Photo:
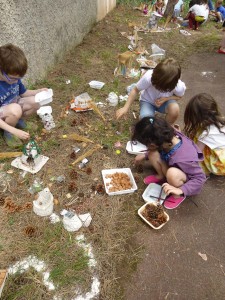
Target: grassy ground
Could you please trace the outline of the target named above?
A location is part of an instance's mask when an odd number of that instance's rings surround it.
[[[93,274],[89,267],[87,254],[77,243],[75,239],[78,234],[83,233],[94,249],[94,255],[97,262],[96,270],[101,282],[101,299],[123,299],[123,283],[127,281],[135,269],[143,250],[141,245],[136,245],[133,236],[143,227],[137,216],[137,210],[142,204],[141,196],[144,190],[142,180],[143,174],[133,166],[133,157],[128,155],[124,149],[130,136],[130,130],[135,121],[132,112],[138,113],[138,102],[135,103],[127,118],[120,121],[115,121],[115,108],[108,106],[105,100],[111,91],[125,95],[127,86],[137,80],[132,78],[114,77],[113,72],[117,64],[117,55],[127,50],[129,42],[120,32],[131,32],[128,23],[146,24],[147,20],[141,13],[127,6],[119,5],[114,11],[94,27],[79,46],[66,53],[64,59],[56,64],[45,78],[36,83],[33,87],[51,87],[54,91],[53,112],[56,128],[49,132],[43,131],[39,118],[33,118],[32,122],[38,126],[38,130],[33,131],[44,155],[51,157],[46,166],[36,175],[28,174],[23,178],[20,171],[10,166],[11,159],[2,162],[2,172],[7,172],[7,184],[1,190],[7,189],[1,196],[0,220],[1,224],[0,251],[0,262],[2,269],[29,255],[34,255],[48,265],[50,277],[56,287],[56,291],[49,291],[43,284],[41,275],[31,268],[26,272],[9,277],[5,286],[2,299],[30,300],[53,299],[54,294],[61,295],[65,300],[71,299],[78,287],[83,294],[90,290]],[[151,44],[155,43],[166,50],[167,58],[171,56],[177,59],[183,68],[188,68],[190,54],[214,52],[218,47],[222,32],[212,22],[208,22],[199,32],[193,32],[191,36],[184,36],[176,29],[162,33],[138,33],[149,53]],[[77,233],[68,233],[61,224],[51,224],[48,219],[36,216],[30,208],[18,211],[9,211],[5,204],[8,196],[18,205],[33,201],[36,195],[31,195],[28,190],[35,178],[40,178],[44,187],[49,187],[55,198],[55,210],[57,214],[64,208],[78,212],[90,212],[93,218],[92,225],[88,228],[83,228]],[[108,197],[98,186],[102,184],[101,169],[131,167],[139,190],[133,194]],[[90,139],[96,144],[105,145],[88,157],[89,162],[86,168],[80,170],[77,164],[71,165],[75,158],[71,156],[73,145],[80,147],[81,151],[77,156],[93,148],[93,144],[85,143],[63,139],[62,135],[74,132]],[[80,114],[68,110],[70,99],[84,92],[88,92],[96,103],[100,101],[106,104],[101,110],[106,122],[97,114],[92,111]],[[91,89],[88,84],[91,80],[98,80],[106,83],[102,90]],[[120,155],[116,154],[116,149],[114,145],[119,140],[122,146]],[[63,174],[67,180],[59,184],[54,178]],[[2,139],[0,141],[3,151],[8,151]],[[69,78],[71,83],[65,84]],[[77,175],[74,180],[74,170]],[[73,198],[68,198],[69,192]]]

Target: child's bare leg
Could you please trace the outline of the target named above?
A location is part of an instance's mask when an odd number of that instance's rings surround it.
[[[27,117],[35,113],[36,113],[36,112],[40,107],[40,105],[39,104],[35,102],[35,97],[33,96],[29,97],[25,97],[20,99],[19,104],[20,104],[22,108],[24,118],[25,117]]]
[[[185,173],[179,169],[174,167],[172,167],[167,169],[166,178],[167,178],[167,182],[171,185],[178,188],[184,184],[187,180],[187,177]]]
[[[2,108],[3,109],[3,113],[4,117],[3,119],[7,124],[12,126],[15,127],[15,126],[20,118],[21,118],[22,114],[22,109],[20,105],[16,103],[12,103],[12,104],[7,105]]]
[[[166,163],[162,160],[158,151],[150,151],[149,154],[149,161],[151,165],[156,171],[157,173],[156,178],[161,179],[162,179],[166,176],[168,167]]]
[[[166,108],[166,121],[171,124],[174,124],[177,119],[179,115],[180,109],[179,110],[179,105],[176,103],[170,103]]]

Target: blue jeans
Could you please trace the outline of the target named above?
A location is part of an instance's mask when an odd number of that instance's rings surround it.
[[[156,111],[161,113],[165,113],[167,108],[169,104],[174,103],[176,103],[176,100],[169,100],[164,103],[159,107],[157,107],[148,102],[147,102],[140,100],[140,119],[141,119],[148,116],[150,117],[154,117]]]
[[[208,0],[208,4],[209,8],[210,11],[214,10],[213,4],[212,0]]]

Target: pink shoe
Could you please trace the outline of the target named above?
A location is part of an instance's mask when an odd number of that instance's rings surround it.
[[[184,201],[186,197],[185,196],[181,196],[177,198],[176,198],[172,195],[167,198],[166,199],[164,202],[164,207],[168,209],[173,209],[177,207]]]
[[[144,178],[144,182],[147,186],[148,185],[151,183],[157,183],[155,184],[159,183],[163,183],[164,181],[164,179],[159,179],[154,175],[150,175]]]

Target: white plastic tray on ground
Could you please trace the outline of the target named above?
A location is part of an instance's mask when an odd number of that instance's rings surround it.
[[[119,195],[123,194],[132,193],[136,190],[137,190],[137,186],[130,168],[117,168],[119,169],[114,169],[102,170],[102,175],[105,188],[107,194],[110,195]],[[132,186],[132,188],[127,190],[118,191],[114,192],[109,192],[110,184],[108,185],[106,184],[110,183],[111,179],[110,178],[106,178],[106,175],[111,175],[115,173],[124,173],[128,175],[130,179]]]
[[[133,141],[128,141],[126,147],[126,151],[131,154],[135,154],[135,155],[143,153],[147,151],[147,147],[144,145],[136,141],[135,142]]]
[[[96,89],[100,89],[106,84],[104,82],[96,81],[91,81],[90,83],[89,81],[89,86],[92,88]]]
[[[38,164],[33,167],[34,166],[29,166],[22,163],[21,158],[22,157],[18,157],[11,162],[11,166],[13,166],[17,168],[31,173],[34,174],[41,170],[41,169],[46,163],[49,159],[50,158],[42,155],[40,155],[40,160]]]
[[[154,229],[156,229],[157,230],[162,228],[169,220],[169,216],[164,210],[164,213],[166,217],[166,222],[157,227],[156,227],[147,220],[142,214],[145,209],[145,207],[150,203],[146,203],[138,209],[138,214],[148,225]],[[155,206],[157,205],[155,204],[154,204]]]
[[[44,105],[45,105],[53,101],[52,96],[53,98],[53,90],[51,89],[46,90],[48,91],[43,91],[36,94],[35,97],[35,102],[39,103],[41,106]]]
[[[156,203],[158,198],[160,194],[161,188],[162,188],[161,185],[153,183],[150,183],[147,187],[142,195],[142,199],[143,198],[145,202],[152,203]],[[163,200],[160,200],[160,203],[161,205],[164,199],[165,201],[166,195],[163,191],[160,198]]]

